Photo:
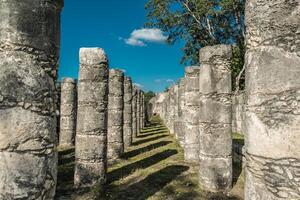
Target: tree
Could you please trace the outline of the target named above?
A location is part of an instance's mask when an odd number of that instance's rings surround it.
[[[144,93],[145,101],[146,106],[154,96],[155,98],[156,94],[154,92],[150,91]]]
[[[168,33],[168,43],[173,45],[176,41],[181,40],[185,42],[183,49],[184,55],[181,61],[181,63],[194,65],[199,64],[198,53],[200,48],[208,45],[225,44],[235,44],[234,54],[235,58],[232,67],[234,84],[239,78],[238,82],[243,81],[243,76],[239,73],[243,70],[244,50],[244,8],[245,0],[149,0],[145,6],[148,12],[146,26],[151,27],[156,27]]]

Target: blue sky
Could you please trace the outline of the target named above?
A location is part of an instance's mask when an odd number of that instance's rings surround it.
[[[65,0],[65,6],[62,15],[61,54],[59,72],[59,78],[66,77],[72,77],[77,78],[79,65],[79,47],[100,47],[104,49],[109,58],[111,68],[120,68],[125,70],[127,75],[133,78],[134,82],[141,84],[145,90],[150,90],[157,92],[164,90],[171,82],[183,76],[184,66],[180,65],[180,60],[182,56],[180,43],[173,46],[166,45],[163,41],[166,35],[159,30],[151,29],[142,29],[146,20],[146,12],[144,6],[147,0]]]

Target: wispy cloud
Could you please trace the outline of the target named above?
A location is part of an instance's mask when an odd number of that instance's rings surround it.
[[[136,86],[136,87],[143,88],[144,86],[138,83],[136,83],[132,84]]]
[[[126,44],[133,46],[138,46],[142,47],[147,46],[146,44],[147,42],[158,43],[163,43],[167,41],[168,36],[165,36],[163,32],[159,29],[155,28],[150,29],[148,28],[144,28],[140,29],[137,29],[132,32],[130,38],[124,40]]]
[[[155,79],[154,82],[157,83],[164,83],[162,82],[168,83],[175,84],[175,81],[172,79]]]

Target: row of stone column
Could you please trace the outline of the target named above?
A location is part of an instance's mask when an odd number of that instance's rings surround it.
[[[78,84],[78,95],[75,79],[64,78],[61,83],[60,125],[59,144],[62,147],[68,147],[73,146],[75,140],[75,157],[76,161],[74,182],[77,187],[85,187],[97,184],[104,185],[106,180],[106,170],[108,161],[112,162],[121,157],[125,150],[132,145],[133,140],[144,126],[145,122],[144,119],[144,96],[142,91],[132,83],[131,78],[124,76],[123,70],[113,69],[109,70],[108,61],[106,54],[101,48],[80,48],[80,66]]]
[[[258,0],[247,0],[246,5],[246,54],[245,58],[246,78],[246,86],[245,93],[238,96],[232,96],[230,64],[232,57],[232,51],[230,46],[222,45],[202,48],[199,55],[201,66],[187,67],[185,71],[185,77],[175,86],[170,87],[167,92],[161,93],[151,100],[152,113],[158,113],[172,132],[173,125],[175,136],[184,149],[186,162],[199,163],[199,183],[202,188],[211,191],[228,191],[232,185],[232,140],[231,135],[232,131],[242,130],[245,135],[245,200],[261,200],[300,199],[300,95],[300,41],[299,33],[300,23],[300,2],[276,0],[262,3]],[[177,111],[174,119],[174,115],[173,110]],[[233,114],[235,122],[231,121]]]
[[[221,45],[216,46],[201,48],[200,55],[201,66],[193,66],[185,68],[185,77],[179,81],[177,85],[171,86],[167,92],[160,94],[156,98],[153,113],[159,113],[165,122],[171,133],[174,133],[180,144],[184,149],[185,162],[198,163],[200,167],[199,174],[199,182],[202,188],[211,191],[227,191],[231,188],[232,182],[232,158],[231,153],[232,147],[231,132],[231,82],[230,61],[232,57],[232,51],[231,46]]]

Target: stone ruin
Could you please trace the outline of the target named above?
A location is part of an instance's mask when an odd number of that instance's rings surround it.
[[[57,125],[56,118],[56,88],[57,68],[59,56],[60,38],[60,15],[63,5],[62,1],[57,0],[49,1],[45,4],[41,4],[40,1],[30,1],[0,1],[0,55],[1,59],[0,66],[0,199],[53,199],[55,194],[57,171],[57,152],[56,148],[57,140],[56,129]]]
[[[98,184],[104,184],[106,180],[107,156],[106,154],[107,150],[107,141],[108,101],[108,81],[109,77],[108,60],[104,51],[99,48],[80,48],[80,68],[78,82],[78,102],[77,125],[75,151],[75,173],[74,182],[76,187],[86,187]]]
[[[300,199],[300,97],[300,1],[290,1],[278,0],[262,2],[258,0],[249,0],[246,4],[246,23],[247,27],[246,38],[246,56],[245,60],[246,70],[245,129],[246,141],[246,169],[245,200],[256,199],[292,199],[290,200]]]
[[[132,145],[132,130],[133,132],[132,124],[133,120],[132,111],[133,111],[132,107],[132,93],[133,95],[132,88],[132,81],[130,77],[125,77],[124,82],[124,107],[123,111],[124,115],[123,120],[123,137],[124,145],[126,148]]]
[[[108,144],[108,159],[115,159],[120,157],[124,151],[123,128],[123,120],[124,98],[124,74],[121,70],[111,69],[109,73],[109,92],[108,115],[108,140],[107,138]]]
[[[73,146],[75,141],[76,130],[77,108],[77,87],[75,79],[69,78],[64,78],[61,83],[61,87],[60,114],[60,129],[59,142],[59,146]]]
[[[199,183],[200,187],[206,190],[215,192],[222,191],[230,191],[232,184],[232,126],[232,120],[231,116],[232,112],[232,108],[231,93],[232,89],[231,84],[231,72],[230,67],[232,56],[232,50],[231,46],[221,45],[204,47],[200,51],[200,56],[199,56],[201,63],[199,81],[199,100],[200,98],[198,120],[199,136]]]
[[[133,85],[130,77],[125,77],[122,71],[113,69],[109,70],[108,59],[101,48],[81,48],[78,87],[74,79],[64,78],[60,85],[57,81],[57,65],[59,57],[60,13],[63,6],[63,0],[43,1],[27,1],[18,2],[13,0],[0,2],[0,53],[1,57],[0,72],[0,199],[54,199],[57,177],[57,144],[62,148],[73,148],[75,139],[75,162],[74,183],[75,187],[88,187],[100,184],[102,189],[106,183],[107,159],[114,161],[124,153],[124,147],[130,147],[133,141],[146,125],[146,119],[153,114],[158,114],[184,149],[185,161],[199,165],[198,177],[201,188],[213,192],[228,192],[232,186],[232,151],[236,150],[232,143],[231,132],[245,134],[244,162],[245,168],[245,200],[263,200],[300,199],[300,155],[299,151],[300,119],[300,38],[299,34],[300,10],[300,2],[277,0],[272,1],[246,0],[246,90],[239,94],[232,94],[230,66],[232,51],[230,46],[220,45],[205,47],[200,50],[200,66],[185,68],[185,77],[167,91],[159,94],[150,101],[151,105],[146,105],[144,93],[141,89]]]

